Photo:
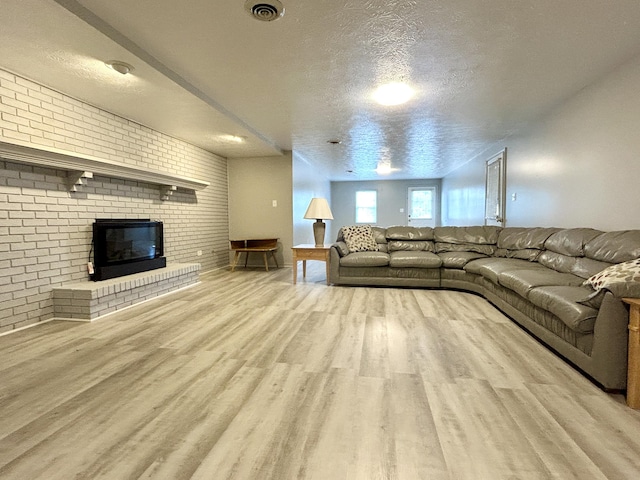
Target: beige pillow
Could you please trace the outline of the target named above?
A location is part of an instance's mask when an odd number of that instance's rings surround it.
[[[583,283],[590,286],[598,292],[603,290],[607,290],[611,292],[617,297],[629,297],[640,298],[640,258],[626,262],[613,265],[592,276]]]
[[[371,225],[356,225],[350,226],[342,227],[342,235],[348,248],[350,253],[365,251],[379,251],[378,245],[374,239]]]

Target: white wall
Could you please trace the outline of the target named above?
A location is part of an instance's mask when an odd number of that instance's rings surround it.
[[[514,135],[503,143],[508,147],[507,162],[507,226],[534,226],[591,227],[605,230],[640,229],[640,196],[638,185],[640,174],[640,99],[640,55],[599,81],[581,91],[524,132]],[[443,181],[443,200],[446,206],[448,224],[482,223],[483,212],[479,193],[484,187],[484,159],[478,159],[445,177]],[[512,193],[517,193],[517,201],[511,201]]]
[[[318,169],[313,167],[301,156],[294,152],[293,157],[293,232],[294,244],[314,244],[313,227],[314,220],[308,220],[303,218],[311,199],[315,197],[326,198],[331,206],[331,197],[330,182]],[[325,240],[325,244],[329,244],[333,242],[331,235],[331,230],[333,222],[330,220],[324,220],[326,225]],[[332,212],[335,216],[336,212],[332,207]]]
[[[408,187],[436,187],[438,193],[441,187],[440,179],[426,179],[422,180],[390,180],[331,182],[332,202],[332,210],[334,214],[334,219],[332,231],[332,242],[336,239],[338,231],[342,226],[355,224],[355,194],[357,190],[369,189],[377,191],[378,205],[378,216],[376,225],[387,227],[395,225],[407,225]],[[440,225],[440,205],[438,200],[435,205],[436,217],[436,225]],[[436,200],[440,194],[436,193]]]
[[[229,190],[229,236],[230,240],[269,238],[279,238],[278,262],[280,266],[292,264],[291,248],[293,239],[292,220],[292,156],[290,151],[281,156],[248,158],[236,158],[228,160]],[[263,257],[254,254],[249,259],[249,265],[263,266]],[[274,200],[278,206],[273,206]]]
[[[480,225],[484,224],[485,192],[485,170],[484,159],[470,162],[443,178],[441,199],[442,205],[442,224],[446,226],[455,226]]]

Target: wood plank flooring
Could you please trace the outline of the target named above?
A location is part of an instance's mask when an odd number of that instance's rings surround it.
[[[326,287],[323,264],[311,262],[305,279],[292,286],[291,269],[220,271],[204,274],[198,286],[128,309],[92,323],[53,322],[0,338],[0,479],[261,479],[400,479],[640,479],[640,412],[627,408],[621,395],[607,395],[529,336],[480,297],[460,292],[406,289]]]

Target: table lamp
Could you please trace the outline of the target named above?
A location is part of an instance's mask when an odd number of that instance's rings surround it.
[[[332,220],[333,216],[326,198],[312,198],[304,217],[306,219],[316,219],[313,225],[315,244],[316,247],[320,247],[324,246],[324,240],[326,224],[321,220],[326,219]]]

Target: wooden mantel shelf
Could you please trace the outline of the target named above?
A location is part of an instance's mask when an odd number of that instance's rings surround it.
[[[158,185],[165,187],[160,193],[164,198],[178,187],[193,190],[200,190],[205,188],[210,184],[208,182],[148,169],[130,166],[117,162],[51,148],[46,150],[16,143],[8,143],[0,141],[0,158],[17,162],[69,171],[70,185],[70,190],[75,191],[75,185],[80,185],[87,178],[91,178],[94,174],[118,178],[140,181]]]

